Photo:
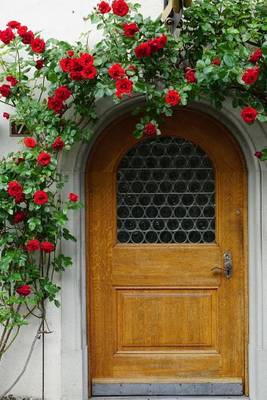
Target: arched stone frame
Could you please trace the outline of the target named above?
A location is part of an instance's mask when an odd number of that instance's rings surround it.
[[[248,355],[250,400],[265,400],[267,396],[267,249],[263,245],[267,236],[267,164],[258,162],[253,153],[267,144],[267,127],[257,123],[252,126],[245,125],[241,120],[237,111],[232,109],[230,101],[226,103],[221,111],[215,110],[206,102],[190,104],[190,107],[208,114],[225,125],[239,143],[246,161],[248,173],[248,256],[249,328],[249,348]],[[73,267],[63,274],[61,284],[62,288],[61,297],[62,306],[61,325],[61,374],[62,400],[83,400],[88,399],[87,383],[88,379],[86,318],[86,302],[85,219],[85,210],[83,209],[70,215],[69,226],[77,238],[77,243],[62,243],[64,253],[71,255],[73,259]],[[115,106],[110,100],[99,102],[98,106],[100,118],[99,122],[94,128],[95,134],[89,144],[78,145],[64,157],[62,172],[68,175],[69,179],[64,189],[63,196],[72,191],[78,194],[83,202],[85,194],[84,180],[86,164],[94,141],[104,128],[117,118],[143,103],[143,97],[135,97]]]

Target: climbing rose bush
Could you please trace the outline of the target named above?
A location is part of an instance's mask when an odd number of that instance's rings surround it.
[[[266,6],[263,0],[254,1],[248,0],[194,0],[192,7],[185,10],[177,36],[172,36],[161,21],[143,17],[139,10],[139,5],[124,0],[100,1],[91,14],[85,19],[103,33],[103,40],[92,47],[90,33],[84,34],[84,40],[73,44],[53,39],[46,39],[39,33],[35,33],[21,21],[10,21],[0,30],[0,101],[7,106],[2,118],[14,124],[27,135],[20,140],[21,150],[7,155],[0,163],[0,247],[1,251],[0,272],[0,323],[3,329],[0,344],[0,359],[30,315],[43,316],[45,304],[49,301],[59,306],[58,295],[60,288],[54,281],[55,272],[62,272],[72,263],[71,258],[61,253],[59,244],[61,240],[76,240],[67,228],[68,212],[82,206],[76,193],[71,193],[63,198],[60,193],[66,179],[60,172],[60,164],[64,152],[69,151],[76,142],[90,139],[93,133],[92,129],[98,118],[96,103],[101,98],[110,96],[116,104],[134,96],[143,96],[145,104],[134,112],[140,116],[133,135],[137,138],[159,136],[162,121],[173,114],[175,107],[184,107],[192,101],[203,99],[219,109],[227,98],[231,99],[233,106],[238,108],[241,119],[249,126],[257,120],[263,122],[267,121],[267,43]],[[258,150],[255,156],[261,160],[267,159],[267,149]]]

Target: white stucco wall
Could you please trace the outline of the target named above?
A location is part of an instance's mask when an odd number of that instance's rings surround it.
[[[233,113],[228,105],[218,118],[226,122],[241,144],[246,156],[248,165],[251,169],[250,176],[250,204],[255,204],[255,213],[250,216],[251,225],[255,231],[251,230],[250,237],[254,253],[250,253],[250,294],[250,333],[250,375],[252,400],[265,400],[267,396],[267,323],[267,291],[267,256],[261,241],[261,235],[265,243],[267,228],[266,202],[267,192],[267,167],[259,165],[258,161],[254,159],[253,152],[267,144],[267,129],[257,124],[252,127],[245,126],[240,120],[237,113]],[[82,212],[80,216],[70,220],[70,226],[79,238],[78,244],[70,244],[66,250],[74,257],[74,267],[65,273],[62,280],[62,301],[64,305],[60,311],[54,308],[48,310],[48,322],[53,333],[46,336],[46,362],[46,400],[86,400],[86,349],[84,315],[84,259],[82,253],[84,247],[82,231],[78,221],[84,222]],[[24,0],[11,0],[1,5],[0,30],[10,20],[16,19],[34,30],[42,30],[44,38],[54,37],[72,42],[78,39],[81,32],[87,29],[82,17],[86,15],[98,1],[94,0]],[[0,366],[0,393],[4,391],[13,381],[23,366],[37,327],[36,321],[28,327],[23,328],[23,332]],[[38,341],[30,364],[23,378],[12,392],[18,395],[41,397],[41,344]],[[82,178],[83,164],[89,151],[78,147],[68,157],[66,170],[71,177],[65,192],[74,191],[83,196]],[[8,111],[4,105],[0,103],[0,156],[17,149],[17,139],[8,137],[8,122],[1,118],[2,112]],[[154,17],[158,16],[162,9],[162,0],[139,0],[145,14]],[[106,110],[102,105],[103,119],[99,126],[98,131],[105,125],[105,120],[112,120],[114,112]],[[100,35],[93,30],[91,39],[93,44]],[[117,112],[122,112],[122,108],[116,107]],[[265,182],[261,193],[261,181]]]

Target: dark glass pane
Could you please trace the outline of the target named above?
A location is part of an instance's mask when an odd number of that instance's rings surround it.
[[[137,232],[133,232],[131,236],[132,241],[135,243],[141,243],[143,241],[144,237],[143,233],[139,231],[135,231]]]
[[[156,137],[139,143],[122,158],[117,173],[117,226],[118,232],[117,237],[119,242],[124,243],[210,243],[215,240],[215,182],[212,164],[205,152],[196,145],[185,140],[172,137]]]

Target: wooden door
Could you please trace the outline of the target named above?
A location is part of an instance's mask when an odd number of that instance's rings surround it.
[[[93,385],[93,395],[202,394],[243,394],[246,381],[246,207],[246,173],[239,147],[224,127],[207,115],[189,109],[180,111],[163,123],[161,136],[136,141],[132,135],[136,120],[130,116],[122,118],[105,130],[95,143],[88,163],[86,179],[87,203],[88,282],[88,316],[90,381]],[[233,272],[229,278],[223,269],[229,267],[232,258]]]

